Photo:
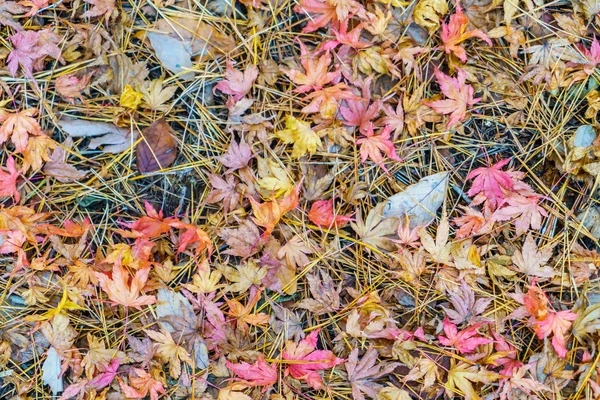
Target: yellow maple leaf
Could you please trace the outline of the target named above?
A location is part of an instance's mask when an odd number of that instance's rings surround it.
[[[459,393],[466,400],[478,400],[481,398],[477,393],[473,387],[473,383],[490,383],[499,379],[502,375],[483,369],[480,370],[477,365],[470,365],[463,362],[455,363],[453,361],[451,367],[448,372],[447,382],[445,386],[446,393],[450,398]]]
[[[143,98],[143,94],[134,90],[132,86],[126,85],[121,95],[120,100],[120,105],[123,107],[129,108],[134,110],[138,108],[141,103]]]
[[[64,310],[80,310],[85,309],[69,299],[68,295],[68,291],[65,287],[61,299],[56,308],[49,310],[42,314],[38,315],[34,315],[26,316],[25,319],[30,322],[43,321],[48,320],[55,316],[59,314]]]
[[[294,144],[292,153],[292,157],[299,158],[307,154],[313,155],[321,144],[320,137],[310,128],[310,123],[297,119],[289,114],[286,118],[286,128],[275,133],[276,136],[287,144]]]
[[[286,195],[290,192],[293,187],[293,183],[286,170],[280,166],[280,164],[273,160],[259,157],[257,159],[258,166],[257,167],[260,178],[257,182],[262,195],[268,198],[273,197],[277,198],[281,196]]]

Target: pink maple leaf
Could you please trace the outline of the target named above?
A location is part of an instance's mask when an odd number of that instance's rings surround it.
[[[366,134],[372,125],[372,121],[379,116],[382,106],[382,102],[378,100],[369,105],[370,101],[371,81],[371,77],[365,80],[362,89],[362,94],[363,98],[357,100],[353,99],[345,100],[346,107],[340,105],[340,113],[344,119],[343,124],[348,126],[359,127],[361,133]]]
[[[315,90],[320,90],[326,85],[332,82],[338,82],[340,77],[340,72],[328,72],[329,65],[332,63],[331,55],[327,52],[319,57],[315,56],[314,52],[308,50],[304,44],[300,42],[301,53],[300,62],[305,71],[304,73],[300,71],[292,69],[284,71],[291,80],[298,86],[294,91],[300,93],[304,93]]]
[[[111,362],[105,369],[105,370],[90,381],[89,380],[89,385],[95,389],[99,390],[104,388],[110,385],[114,380],[117,374],[117,371],[120,365],[120,359],[115,357]]]
[[[384,164],[384,155],[393,160],[402,161],[396,153],[394,145],[390,140],[391,127],[387,126],[377,135],[374,133],[372,124],[364,137],[357,140],[357,144],[361,145],[360,150],[361,160],[364,164],[368,158],[376,164],[380,166],[386,173],[388,171]]]
[[[245,362],[234,364],[228,361],[226,364],[229,369],[242,379],[241,383],[249,387],[261,386],[265,386],[265,389],[277,382],[278,378],[277,365],[269,365],[262,356],[259,356],[257,360],[253,365]]]
[[[258,68],[254,65],[248,65],[244,72],[241,71],[234,68],[232,63],[229,60],[226,65],[225,79],[221,80],[214,88],[213,91],[219,90],[223,93],[233,96],[234,101],[238,101],[246,95],[251,89],[258,75]]]
[[[443,73],[436,68],[434,72],[442,93],[448,98],[443,100],[437,100],[429,102],[425,101],[422,103],[445,115],[450,114],[448,125],[448,129],[463,120],[466,116],[467,109],[471,108],[475,104],[479,102],[482,98],[474,98],[474,88],[466,83],[467,74],[462,70],[458,68],[458,74],[456,78],[451,77]]]
[[[492,206],[496,207],[504,202],[508,191],[512,190],[514,185],[512,178],[507,172],[501,170],[511,159],[505,159],[490,167],[480,167],[470,172],[466,179],[474,179],[473,183],[466,195],[473,196],[482,193]]]
[[[530,228],[537,230],[541,229],[542,216],[548,216],[547,212],[538,204],[540,196],[531,196],[525,197],[514,193],[505,199],[508,205],[495,211],[491,218],[496,221],[505,221],[515,218],[514,222],[517,236],[524,234]]]
[[[290,362],[285,369],[284,374],[289,375],[296,379],[304,380],[312,387],[316,390],[323,388],[323,382],[321,377],[317,371],[333,367],[344,362],[344,359],[338,358],[329,350],[316,350],[319,330],[315,330],[304,339],[297,344],[291,341],[286,342],[285,350],[282,353],[282,359]]]
[[[386,116],[382,118],[383,124],[389,126],[394,133],[394,137],[397,138],[404,129],[404,112],[402,104],[402,101],[398,101],[395,111],[390,105],[383,105],[383,110]]]
[[[493,359],[493,364],[502,368],[499,373],[506,376],[512,376],[514,371],[520,368],[523,364],[522,362],[516,359],[517,355],[517,351],[515,347],[505,341],[502,335],[494,331],[490,332],[494,338],[494,349],[498,352],[503,355],[502,357]]]
[[[565,357],[567,352],[565,344],[565,334],[571,326],[573,321],[577,318],[577,314],[576,314],[568,310],[558,312],[550,311],[543,320],[538,321],[532,316],[535,333],[539,339],[544,339],[553,333],[552,344],[558,355],[563,358]]]
[[[46,29],[39,31],[21,31],[9,37],[14,48],[8,56],[7,63],[11,75],[16,76],[20,64],[26,77],[33,79],[33,70],[40,70],[42,66],[41,62],[45,56],[50,56],[57,60],[61,59],[60,55],[61,53],[60,48],[56,45],[61,41],[61,37]]]
[[[298,6],[294,7],[294,11],[305,14],[309,14],[309,22],[302,32],[312,32],[331,23],[333,27],[337,27],[340,21],[345,20],[350,14],[354,15],[364,12],[364,7],[358,2],[354,0],[338,0],[334,1],[326,0],[298,0]]]
[[[20,194],[16,186],[19,175],[19,171],[17,171],[15,165],[15,161],[13,157],[9,156],[7,160],[6,168],[8,169],[8,173],[0,170],[0,196],[13,196],[16,202],[19,202],[20,198]]]
[[[491,343],[491,339],[479,336],[477,329],[483,325],[480,323],[471,325],[467,328],[461,331],[458,331],[457,326],[451,322],[447,316],[446,317],[443,322],[443,327],[446,337],[442,336],[438,336],[438,339],[443,345],[455,348],[459,353],[472,353],[479,345]]]
[[[459,44],[468,39],[474,37],[478,37],[483,40],[492,47],[492,43],[489,37],[482,31],[478,29],[472,30],[466,30],[469,20],[467,16],[463,13],[458,0],[457,5],[456,13],[451,16],[448,24],[442,23],[442,29],[441,38],[444,45],[445,52],[448,54],[453,53],[463,62],[467,62],[467,57],[465,49],[459,45]]]

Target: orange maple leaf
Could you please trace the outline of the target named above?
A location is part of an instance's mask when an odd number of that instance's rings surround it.
[[[133,307],[140,310],[142,305],[154,304],[157,297],[148,295],[140,296],[140,292],[145,285],[150,271],[150,267],[142,268],[138,270],[132,278],[126,269],[122,267],[120,259],[113,265],[112,275],[112,279],[105,274],[93,271],[93,273],[99,281],[99,283],[104,292],[107,294],[113,305],[122,305],[126,307]]]
[[[262,236],[265,238],[269,237],[280,220],[283,215],[297,207],[299,200],[299,193],[302,183],[302,182],[293,189],[289,195],[279,200],[273,200],[268,202],[260,203],[251,197],[250,200],[254,215],[252,219],[257,225],[266,229]]]
[[[19,112],[13,113],[0,112],[0,121],[2,124],[0,127],[0,144],[4,143],[10,138],[17,152],[22,153],[26,149],[28,141],[30,135],[44,135],[43,131],[35,118],[32,118],[36,115],[37,110],[33,108],[30,108]]]
[[[492,47],[492,43],[489,37],[482,31],[478,29],[466,31],[469,20],[467,16],[462,12],[462,8],[457,0],[457,6],[456,13],[451,16],[448,24],[442,24],[442,30],[441,37],[444,44],[444,49],[447,54],[453,53],[463,62],[467,61],[466,51],[459,44],[472,37],[478,37],[483,40]]]

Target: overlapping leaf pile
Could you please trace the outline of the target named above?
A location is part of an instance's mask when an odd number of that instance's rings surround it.
[[[596,115],[599,110],[600,4],[594,0],[546,2],[531,0],[295,0],[167,0],[118,2],[114,0],[0,1],[2,35],[0,95],[0,199],[0,398],[291,400],[309,398],[400,400],[449,398],[490,399],[599,398],[600,290],[598,286],[600,207],[596,204],[600,150]]]

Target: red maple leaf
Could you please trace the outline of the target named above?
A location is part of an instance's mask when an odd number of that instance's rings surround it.
[[[214,87],[213,92],[217,90],[221,91],[223,93],[233,96],[234,101],[237,101],[244,97],[251,89],[258,75],[258,68],[254,65],[247,65],[245,71],[243,72],[234,68],[232,63],[229,60],[226,65],[225,79],[222,80]]]
[[[259,356],[257,360],[253,365],[245,362],[234,364],[228,361],[226,364],[229,369],[242,379],[241,383],[249,387],[261,386],[265,386],[265,389],[271,386],[278,381],[278,371],[276,365],[269,365],[262,356]]]
[[[511,176],[506,172],[500,169],[509,163],[511,159],[505,159],[490,167],[480,167],[470,172],[466,179],[474,179],[473,183],[467,194],[472,197],[482,192],[486,199],[494,208],[502,204],[505,200],[508,192],[512,190],[514,185]]]
[[[282,353],[282,360],[290,362],[285,369],[284,374],[289,375],[296,379],[304,380],[312,387],[316,390],[323,388],[323,382],[321,377],[317,371],[333,367],[344,362],[344,359],[335,357],[334,353],[328,350],[316,350],[319,330],[315,330],[304,339],[297,344],[291,341],[286,342],[285,349]]]
[[[151,204],[146,201],[145,204],[144,202],[147,215],[140,218],[136,221],[131,223],[124,223],[123,225],[131,229],[132,232],[117,230],[123,236],[135,238],[155,238],[165,233],[169,232],[171,228],[171,224],[176,222],[179,220],[173,217],[163,218],[163,211],[158,212],[153,208]]]
[[[436,68],[434,72],[442,92],[447,98],[443,100],[437,100],[429,102],[425,101],[422,103],[445,115],[450,114],[448,125],[448,129],[463,120],[466,116],[467,109],[479,102],[482,98],[473,98],[474,90],[472,86],[466,84],[467,74],[462,70],[458,68],[458,74],[456,78],[451,77],[443,73]]]
[[[476,347],[483,344],[492,343],[491,339],[486,338],[479,336],[477,329],[483,325],[480,323],[471,325],[467,328],[461,331],[458,331],[457,326],[451,322],[447,316],[446,317],[443,322],[443,327],[446,337],[442,336],[437,336],[440,343],[446,346],[453,347],[460,353],[470,353],[474,351]]]
[[[457,5],[456,13],[451,16],[448,24],[442,23],[442,29],[441,38],[444,45],[445,52],[448,54],[454,53],[462,62],[467,62],[467,57],[465,49],[458,45],[468,39],[474,37],[478,37],[483,40],[492,47],[492,43],[489,37],[482,31],[478,29],[466,31],[469,20],[467,16],[463,13],[458,0]]]
[[[333,227],[340,228],[347,224],[352,218],[348,216],[335,214],[334,206],[332,200],[322,200],[320,201],[315,201],[312,205],[311,209],[308,213],[308,219],[317,225],[317,226],[327,228]]]
[[[402,161],[397,154],[393,143],[389,140],[391,129],[388,125],[377,135],[374,133],[372,124],[364,137],[357,140],[357,144],[361,146],[360,149],[361,161],[364,162],[368,159],[372,160],[375,164],[379,165],[386,173],[388,171],[384,164],[384,155],[391,159],[398,161]]]

